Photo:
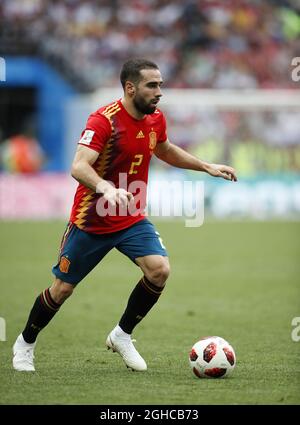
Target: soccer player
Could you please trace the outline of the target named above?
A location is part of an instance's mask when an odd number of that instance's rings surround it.
[[[106,342],[107,347],[120,354],[127,367],[137,371],[146,371],[147,365],[132,343],[131,335],[135,327],[147,314],[158,300],[164,288],[170,269],[167,253],[154,226],[143,214],[146,201],[146,187],[150,160],[153,154],[172,166],[205,172],[212,176],[237,181],[235,169],[225,165],[210,164],[199,159],[174,145],[168,140],[164,114],[156,107],[161,97],[162,76],[156,63],[142,59],[125,61],[121,71],[120,78],[124,91],[123,98],[99,109],[88,117],[86,127],[81,136],[72,166],[72,175],[79,183],[76,193],[69,223],[64,234],[60,249],[58,262],[53,268],[55,279],[50,288],[46,288],[36,299],[23,332],[18,336],[13,347],[13,368],[19,371],[34,371],[34,350],[38,334],[51,320],[64,302],[73,292],[76,286],[103,258],[111,249],[116,248],[141,268],[142,276],[130,295],[124,312],[118,323],[108,336]]]

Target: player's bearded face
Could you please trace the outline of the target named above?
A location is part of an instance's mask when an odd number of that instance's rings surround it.
[[[149,100],[144,97],[138,90],[137,92],[134,99],[133,100],[134,105],[137,110],[138,111],[143,114],[153,114],[156,109],[156,104],[158,103],[159,99],[153,98],[149,99]]]
[[[137,111],[143,114],[151,114],[155,112],[158,103],[162,95],[160,85],[161,87],[162,81],[160,71],[155,69],[147,69],[141,71],[142,80],[135,86],[135,95],[133,99],[133,103]]]

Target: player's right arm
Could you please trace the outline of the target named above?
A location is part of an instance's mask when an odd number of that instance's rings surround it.
[[[99,176],[92,166],[100,154],[94,150],[79,144],[72,164],[71,173],[72,177],[76,179],[77,181],[93,191],[98,193],[102,193],[104,198],[112,205],[121,204],[126,206],[133,198],[132,194],[123,189],[117,189],[109,182]]]
[[[76,153],[73,162],[71,170],[72,177],[76,179],[80,183],[94,191],[101,188],[101,193],[105,193],[105,190],[109,189],[108,186],[112,187],[108,182],[101,178],[96,172],[92,166],[98,158],[99,153],[89,148],[82,145],[78,145]]]

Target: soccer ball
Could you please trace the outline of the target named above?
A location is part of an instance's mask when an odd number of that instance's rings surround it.
[[[193,373],[199,378],[219,378],[227,376],[232,373],[236,363],[236,356],[233,348],[227,341],[220,337],[216,336],[209,336],[201,339],[194,344],[189,354],[189,360]]]

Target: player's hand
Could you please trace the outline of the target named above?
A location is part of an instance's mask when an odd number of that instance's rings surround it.
[[[104,199],[113,207],[117,204],[121,206],[126,208],[134,199],[133,195],[129,192],[124,189],[111,187],[111,188],[106,189],[103,194]]]
[[[236,181],[237,181],[237,178],[235,169],[229,166],[220,164],[210,164],[207,168],[207,172],[212,176],[217,177],[221,177],[227,180]]]

